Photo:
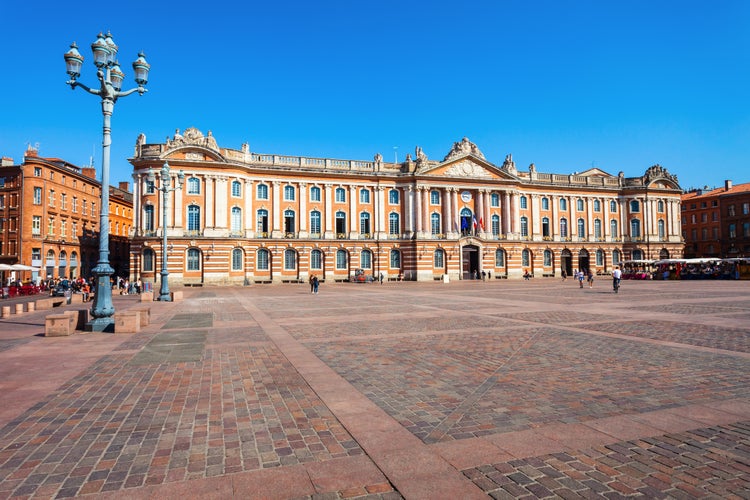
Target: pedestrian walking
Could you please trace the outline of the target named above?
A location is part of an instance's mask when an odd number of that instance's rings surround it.
[[[313,276],[312,280],[313,292],[314,294],[318,294],[319,282],[318,278],[315,276]]]
[[[590,268],[588,271],[588,273],[587,278],[589,286],[589,288],[593,288],[594,279],[594,275]]]

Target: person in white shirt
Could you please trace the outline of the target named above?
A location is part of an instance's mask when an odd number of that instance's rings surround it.
[[[616,266],[612,273],[613,283],[613,288],[616,293],[618,290],[621,278],[621,271],[619,267],[620,266]]]

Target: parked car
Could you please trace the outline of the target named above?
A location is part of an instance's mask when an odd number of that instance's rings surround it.
[[[70,281],[64,280],[59,283],[52,289],[51,296],[66,296],[66,292],[68,293],[72,293],[72,287]]]

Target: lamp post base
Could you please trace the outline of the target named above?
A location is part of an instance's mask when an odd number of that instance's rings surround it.
[[[160,292],[157,300],[161,301],[170,302],[172,301],[172,297],[171,293],[169,289],[168,280],[168,271],[165,269],[163,269],[160,274],[161,274],[161,283]],[[166,248],[163,253],[166,255]]]
[[[90,312],[93,319],[85,325],[85,331],[114,332],[114,317],[115,309],[112,300],[112,287],[110,278],[114,271],[106,260],[102,260],[98,264],[92,271],[97,278],[97,285],[95,291],[94,302]]]
[[[85,324],[84,331],[91,332],[101,332],[114,333],[114,328],[115,324],[113,319],[110,317],[105,317],[101,318],[96,318]]]

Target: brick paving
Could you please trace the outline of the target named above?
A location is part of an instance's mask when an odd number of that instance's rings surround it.
[[[94,333],[55,338],[42,337],[45,311],[0,320],[0,498],[62,498],[87,495],[104,498],[448,498],[615,498],[625,496],[657,498],[750,498],[750,282],[626,282],[620,294],[610,293],[608,280],[597,280],[594,288],[579,289],[577,283],[537,279],[527,282],[506,281],[437,283],[323,284],[319,295],[311,295],[306,285],[186,289],[184,302],[152,305],[152,323],[140,333],[129,335]],[[117,310],[134,306],[138,298],[116,296]]]

